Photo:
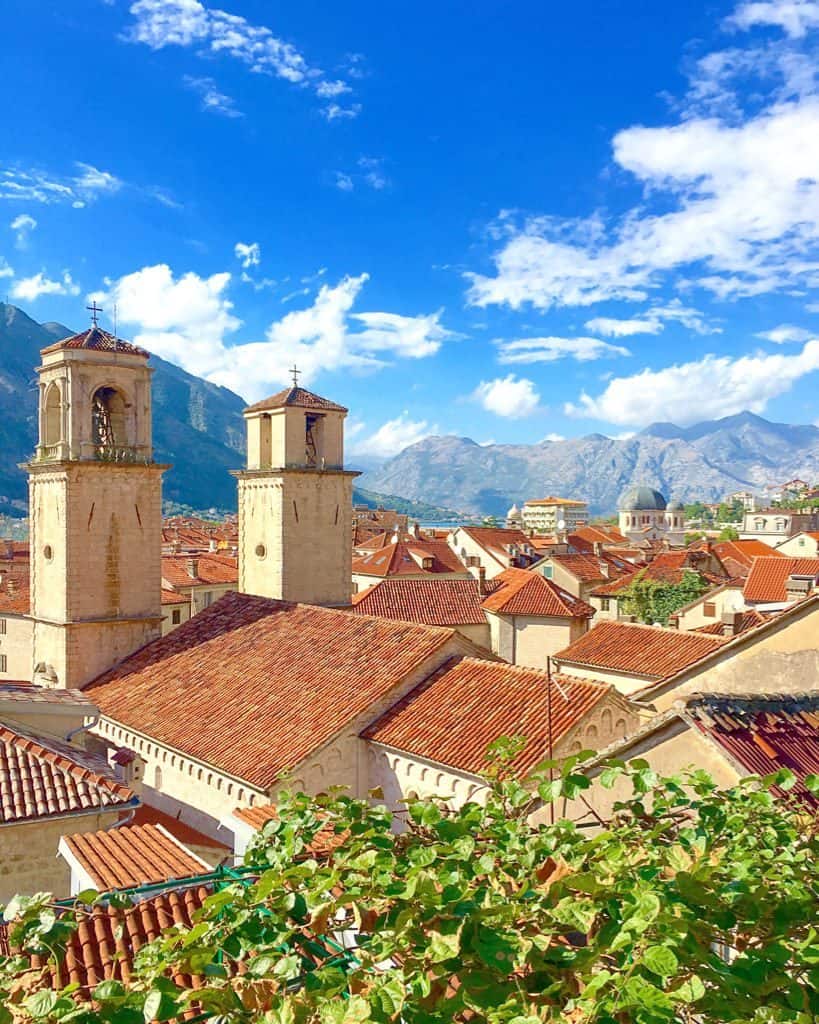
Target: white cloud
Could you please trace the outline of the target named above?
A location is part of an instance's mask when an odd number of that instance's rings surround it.
[[[236,242],[234,249],[234,253],[237,259],[239,259],[243,268],[247,269],[253,266],[258,266],[261,261],[261,250],[259,242],[248,243]]]
[[[506,418],[523,418],[534,414],[539,408],[540,396],[533,382],[525,378],[518,378],[510,373],[507,377],[481,382],[471,396],[479,402],[485,410]]]
[[[664,326],[660,320],[640,319],[620,319],[604,317],[597,317],[585,322],[585,327],[590,331],[612,337],[625,337],[640,334],[656,334],[662,331]]]
[[[732,15],[725,22],[730,27],[747,30],[755,26],[778,26],[791,38],[803,38],[809,30],[819,28],[819,4],[813,0],[751,0],[751,2],[742,3]]]
[[[816,332],[812,332],[806,329],[792,325],[784,324],[767,331],[759,332],[755,336],[777,344],[782,344],[790,342],[796,342],[800,343],[806,341],[815,336]]]
[[[14,277],[15,273],[12,267],[8,265],[4,259],[0,256],[0,279],[5,278],[10,278]]]
[[[797,380],[819,369],[819,340],[807,342],[800,353],[792,355],[750,355],[738,357],[707,355],[701,360],[672,366],[658,370],[646,369],[632,376],[612,379],[600,396],[592,397],[584,393],[577,403],[566,403],[565,410],[568,415],[588,417],[623,426],[640,426],[657,421],[670,421],[680,425],[731,415],[746,410],[761,414],[771,399],[788,391]]]
[[[499,347],[499,363],[504,364],[528,364],[540,362],[552,362],[564,358],[571,358],[583,362],[619,356],[627,356],[631,354],[627,348],[589,337],[568,338],[549,336],[496,342]]]
[[[354,183],[350,175],[342,172],[336,172],[335,177],[335,185],[339,190],[347,192],[353,191],[354,187]]]
[[[805,307],[806,311],[814,313],[819,313],[819,302],[815,303],[808,303]]]
[[[75,296],[79,294],[80,288],[76,285],[68,271],[64,271],[61,278],[57,280],[50,279],[42,272],[27,278],[21,279],[15,283],[11,290],[11,294],[13,298],[25,301],[33,301],[43,295],[68,295]]]
[[[11,221],[10,226],[11,230],[16,233],[16,244],[18,248],[25,248],[27,244],[29,235],[37,226],[37,220],[28,214],[20,214]]]
[[[360,103],[351,104],[348,108],[336,103],[331,103],[320,109],[320,114],[329,122],[337,120],[350,120],[356,118],[360,113],[362,108]]]
[[[23,170],[8,167],[0,169],[0,199],[42,203],[46,204],[69,203],[75,207],[82,207],[103,195],[118,192],[124,183],[113,174],[85,163],[77,162],[74,166],[78,172],[72,176],[62,177],[51,175],[39,170]]]
[[[725,299],[753,295],[793,286],[812,287],[819,283],[819,98],[815,79],[799,61],[799,77],[791,56],[790,69],[800,80],[800,91],[786,96],[763,82],[750,112],[733,111],[730,117],[688,116],[678,123],[660,127],[633,126],[615,134],[612,145],[613,164],[643,187],[644,201],[618,218],[590,217],[579,222],[544,216],[521,220],[511,213],[503,214],[493,230],[502,243],[493,256],[493,274],[470,274],[469,302],[480,307],[501,304],[517,310],[527,305],[543,310],[558,306],[587,306],[605,300],[642,301],[662,284],[704,288]],[[745,96],[750,92],[746,73]]]
[[[564,435],[554,432],[550,432],[542,439],[541,443],[548,442],[554,443],[563,441],[566,439]]]
[[[342,80],[328,80],[320,69],[310,64],[302,53],[292,44],[275,35],[267,26],[252,23],[245,18],[217,8],[209,7],[197,0],[136,0],[129,9],[134,20],[125,33],[126,40],[159,50],[169,46],[196,47],[202,57],[229,57],[246,66],[250,71],[282,79],[292,84],[308,87],[321,99],[333,98],[352,90]],[[356,116],[360,107],[354,112],[331,104],[322,111],[328,120]],[[239,116],[230,98],[219,95],[228,102],[227,109],[213,109],[228,116]],[[330,115],[326,112],[334,108],[341,112]]]
[[[350,449],[352,453],[385,457],[389,457],[437,432],[437,426],[430,426],[426,420],[415,421],[409,418],[409,413],[405,410],[397,417],[386,422],[371,435],[354,442]]]
[[[428,316],[407,317],[383,312],[351,312],[369,275],[346,276],[334,286],[322,284],[311,306],[290,312],[269,326],[264,340],[230,344],[230,340],[241,325],[227,294],[232,275],[220,272],[205,279],[191,272],[176,278],[168,265],[145,267],[108,285],[106,291],[93,295],[110,306],[117,303],[119,322],[133,328],[136,343],[196,374],[254,399],[287,382],[294,360],[302,372],[302,382],[308,384],[321,373],[340,369],[371,370],[384,366],[389,358],[418,358],[435,353],[445,339],[456,336],[441,325],[439,312]]]
[[[389,183],[383,169],[383,159],[363,156],[358,161],[358,165],[362,170],[365,182],[372,188],[376,190],[383,190]]]
[[[185,85],[200,96],[202,110],[232,119],[244,117],[244,113],[236,107],[234,98],[220,91],[214,79],[209,77],[200,77],[185,75],[183,81]]]

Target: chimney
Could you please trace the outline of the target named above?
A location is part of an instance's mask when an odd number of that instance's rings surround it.
[[[487,596],[488,590],[486,576],[486,568],[481,565],[478,569],[478,573],[479,593],[481,597]]]
[[[816,578],[811,576],[791,574],[786,581],[786,594],[787,600],[793,602],[801,600],[810,594],[813,590],[816,583]]]
[[[610,578],[610,572],[611,568],[609,564],[606,560],[601,558],[599,562],[599,568],[603,578],[608,579]]]
[[[217,540],[212,537],[209,542],[209,552],[214,553],[218,551],[218,547]]]
[[[743,611],[731,610],[722,611],[721,619],[722,623],[722,635],[728,637],[736,636],[740,631],[743,614]]]
[[[602,553],[602,543],[596,540],[593,544],[593,553],[599,557]]]
[[[188,558],[186,561],[186,568],[189,576],[195,579],[198,578],[198,565],[199,561],[198,558]]]
[[[410,531],[412,535],[416,540],[420,538],[420,528],[417,521],[412,524]]]

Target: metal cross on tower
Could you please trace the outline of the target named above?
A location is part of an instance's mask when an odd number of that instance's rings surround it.
[[[85,308],[91,312],[92,323],[95,327],[98,326],[98,314],[103,311],[102,307],[97,306],[95,300],[92,300],[92,304]]]
[[[294,365],[289,372],[292,374],[293,380],[293,387],[298,387],[298,378],[301,372],[298,369],[294,363]]]

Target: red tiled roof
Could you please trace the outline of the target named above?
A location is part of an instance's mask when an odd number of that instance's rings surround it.
[[[399,577],[385,579],[353,597],[352,604],[355,613],[439,626],[485,625],[487,621],[482,608],[483,599],[478,581],[471,579],[408,579]]]
[[[592,525],[584,525],[576,528],[570,536],[568,541],[572,542],[572,538],[579,538],[580,540],[590,544],[598,543],[605,544],[623,544],[627,543],[627,538],[616,528],[612,526]]]
[[[469,536],[480,546],[503,564],[507,564],[508,555],[507,546],[515,546],[521,550],[531,543],[529,538],[522,530],[493,527],[460,527],[460,530]]]
[[[792,558],[779,555],[755,558],[743,590],[746,601],[778,603],[788,600],[786,588],[788,579],[791,575],[819,577],[819,558]]]
[[[288,387],[270,397],[245,408],[245,413],[269,410],[288,406],[329,411],[348,412],[346,408],[300,387]]]
[[[210,866],[187,849],[160,826],[147,824],[63,836],[61,842],[91,879],[91,884],[100,891],[131,887],[174,879],[181,879],[210,870]]]
[[[488,745],[500,737],[523,736],[527,745],[513,763],[520,774],[526,773],[549,754],[549,684],[547,674],[538,670],[466,658],[445,666],[419,686],[362,733],[364,738],[471,773],[481,773],[487,769],[486,754]],[[552,677],[551,694],[552,744],[570,731],[599,702],[612,693],[611,686],[567,676]]]
[[[142,356],[148,358],[150,354],[146,350],[120,339],[96,326],[92,326],[91,328],[62,340],[42,350],[42,355],[65,349],[83,349],[112,352]]]
[[[525,506],[547,506],[558,505],[570,507],[585,507],[587,502],[571,499],[562,498],[551,495],[541,499],[530,499],[525,502]]]
[[[444,540],[409,540],[392,542],[379,549],[352,560],[352,574],[375,576],[383,578],[392,576],[413,575],[467,574],[467,569]],[[433,561],[430,567],[424,568],[420,560],[429,558]]]
[[[739,620],[737,627],[732,635],[737,635],[764,623],[768,621],[769,617],[753,609],[742,612],[742,616]],[[717,621],[707,625],[699,627],[691,632],[702,633],[719,636],[723,636],[725,627],[723,621]]]
[[[23,564],[15,564],[11,567],[3,569],[0,573],[0,614],[27,615],[30,609],[30,581],[28,563]]]
[[[230,592],[207,609],[162,638],[146,646],[84,688],[106,716],[263,789],[271,786],[281,772],[294,766],[399,686],[410,674],[452,641],[467,644],[454,630],[401,623],[313,606],[293,604]]]
[[[551,556],[551,560],[582,582],[587,583],[610,580],[621,575],[630,575],[634,570],[634,566],[620,559],[590,554],[556,554]]]
[[[715,650],[724,643],[725,639],[704,634],[629,623],[603,621],[555,656],[556,660],[569,663],[659,680],[673,675]]]
[[[687,699],[683,715],[720,746],[749,773],[765,776],[787,767],[799,780],[789,793],[813,808],[819,807],[819,800],[804,785],[805,776],[819,773],[819,692],[802,694],[740,695],[696,694]]]
[[[80,996],[88,998],[92,989],[103,980],[112,979],[128,983],[132,975],[133,959],[139,950],[153,940],[163,931],[177,924],[187,931],[192,927],[205,900],[213,891],[212,884],[175,889],[125,906],[107,902],[77,911],[79,926],[69,934],[64,952],[56,963],[43,956],[29,954],[32,970],[45,970],[48,985],[59,990],[72,982],[80,987]],[[200,988],[202,983],[199,979],[178,973],[173,980],[182,988]],[[0,955],[14,952],[9,942],[8,925],[1,925],[0,930]]]
[[[26,681],[1,680],[0,685],[0,702],[12,701],[27,704],[79,705],[88,708],[90,713],[96,713],[96,705],[79,689],[49,688],[34,685]],[[77,748],[70,747],[71,752],[76,752]]]
[[[519,569],[507,569],[494,580],[501,586],[483,602],[484,609],[499,614],[550,617],[590,618],[596,612],[589,604],[575,597],[538,573]]]
[[[203,553],[197,556],[183,555],[163,555],[161,562],[161,573],[163,581],[172,587],[187,587],[197,585],[225,585],[238,583],[238,558],[229,555],[212,553]]]
[[[130,825],[159,825],[186,846],[209,847],[228,855],[232,854],[232,848],[200,831],[179,819],[148,804],[141,803],[129,820]]]
[[[134,794],[114,779],[105,761],[60,741],[34,734],[0,723],[0,824],[9,824],[95,810],[100,811],[125,806],[135,801]]]
[[[777,552],[764,542],[755,539],[739,540],[719,541],[713,544],[712,551],[724,565],[727,559],[744,566],[746,570],[750,568],[755,558],[760,557],[782,557],[781,552]]]
[[[170,590],[163,588],[161,591],[161,605],[184,604],[188,604],[190,600],[189,596],[182,595]]]
[[[662,564],[658,565],[656,559],[647,566],[639,568],[636,572],[627,575],[595,588],[592,592],[592,596],[599,597],[614,596],[628,589],[631,585],[639,580],[646,580],[673,585],[677,585],[682,582],[687,574],[691,574],[702,581],[716,585],[722,585],[725,580],[697,570],[688,566],[673,567]]]

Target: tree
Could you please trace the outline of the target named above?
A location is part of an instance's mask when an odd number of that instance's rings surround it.
[[[669,618],[674,612],[695,600],[708,590],[708,585],[698,573],[684,568],[680,582],[671,583],[661,579],[653,578],[644,570],[639,571],[629,585],[617,595],[626,614],[635,616],[643,623],[667,625]]]
[[[393,816],[385,807],[335,792],[315,799],[299,794],[282,798],[279,819],[268,824],[247,856],[259,873],[254,880],[234,883],[209,897],[193,929],[170,928],[137,955],[128,984],[105,981],[91,993],[49,991],[24,956],[0,963],[0,1020],[41,1024],[135,1024],[193,1013],[196,1020],[217,1019],[223,1024],[359,1024],[366,1021],[418,1024],[467,1020],[488,1024],[815,1024],[819,1010],[819,944],[815,866],[819,852],[816,819],[786,799],[796,779],[787,771],[721,792],[703,771],[659,781],[645,761],[604,763],[600,785],[629,784],[634,794],[615,806],[615,819],[592,832],[563,819],[537,826],[529,820],[537,801],[580,800],[592,782],[577,770],[579,756],[542,769],[524,786],[509,769],[518,741],[500,741],[495,748],[488,801],[453,810],[437,800],[408,802],[405,832],[392,834]],[[27,949],[58,956],[67,934],[90,912],[80,903],[57,914],[45,895],[8,908],[19,917],[11,938]],[[354,954],[309,958],[299,952],[345,930],[359,934]],[[342,839],[331,858],[320,863],[307,854],[318,832],[329,828]],[[183,990],[170,979],[196,973],[200,988]],[[819,791],[819,777],[807,778],[807,790]]]
[[[718,536],[718,540],[723,541],[739,540],[739,532],[733,527],[727,527],[720,531]]]

